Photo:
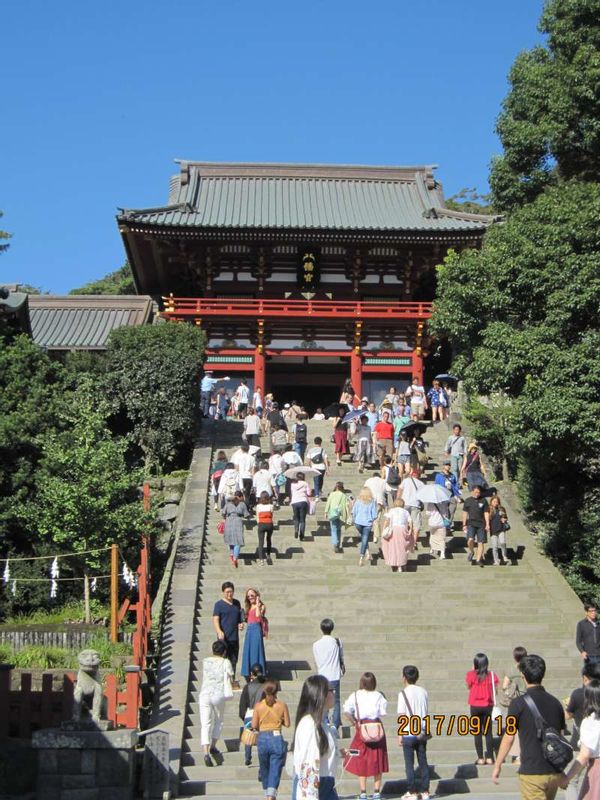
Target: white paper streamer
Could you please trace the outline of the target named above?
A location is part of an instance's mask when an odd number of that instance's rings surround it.
[[[50,598],[54,600],[57,596],[58,590],[58,582],[54,579],[51,580],[50,593]]]
[[[5,568],[3,574],[3,580],[4,584],[8,584],[10,580],[10,569],[9,562],[7,559],[5,566]]]
[[[17,581],[15,578],[12,583],[12,594],[15,595],[16,595],[17,585]]]
[[[92,593],[94,593],[96,592],[97,584],[97,579],[94,577],[91,582],[90,587]]]

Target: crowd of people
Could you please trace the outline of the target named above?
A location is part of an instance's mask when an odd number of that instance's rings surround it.
[[[266,611],[257,589],[247,589],[244,610],[234,596],[234,584],[226,581],[222,587],[223,597],[214,605],[213,622],[218,637],[212,648],[213,655],[204,659],[200,696],[201,738],[206,766],[223,763],[217,745],[222,729],[225,704],[239,687],[235,674],[239,651],[239,632],[247,625],[241,671],[247,682],[240,694],[239,713],[245,765],[252,764],[252,746],[257,745],[260,780],[268,800],[276,799],[284,763],[293,781],[292,800],[337,800],[335,784],[340,760],[344,771],[358,779],[358,800],[367,800],[368,780],[373,779],[371,800],[381,800],[382,779],[389,771],[386,719],[390,702],[378,688],[375,673],[366,670],[342,704],[341,683],[346,670],[342,640],[333,635],[334,621],[326,617],[320,622],[321,637],[314,642],[311,653],[316,673],[305,680],[297,710],[290,754],[283,729],[292,727],[288,705],[277,697],[281,689],[278,681],[270,676],[252,626],[260,630]],[[576,642],[583,659],[582,682],[563,703],[543,689],[546,666],[544,659],[520,646],[513,648],[511,665],[501,680],[484,653],[477,653],[465,677],[468,713],[462,718],[474,740],[477,766],[493,765],[492,780],[499,782],[503,763],[509,759],[518,766],[521,795],[525,800],[554,800],[558,790],[576,780],[578,800],[598,800],[600,794],[600,629],[595,605],[585,604],[585,617],[577,625]],[[434,735],[447,735],[450,715],[430,715],[428,690],[419,685],[419,667],[408,663],[402,667],[393,728],[404,758],[407,788],[402,800],[429,800],[431,796],[427,744]],[[353,736],[348,747],[339,746],[343,712]],[[567,718],[573,722],[571,745],[564,737]],[[258,652],[260,658],[248,668],[249,660]]]
[[[442,468],[427,479],[426,474],[430,461],[419,409],[416,420],[409,417],[401,401],[395,404],[391,398],[402,398],[392,386],[379,408],[365,397],[357,409],[349,400],[351,392],[344,391],[331,422],[331,441],[336,455],[331,459],[321,436],[316,436],[309,445],[308,416],[301,407],[291,404],[293,419],[275,403],[260,417],[253,405],[244,409],[242,443],[230,456],[220,450],[213,465],[211,491],[215,507],[222,515],[221,531],[233,566],[237,567],[249,522],[253,522],[257,535],[256,559],[259,565],[272,564],[276,510],[289,505],[296,540],[304,541],[307,516],[320,514],[318,500],[324,500],[323,521],[329,528],[331,547],[336,554],[344,553],[344,545],[358,544],[360,566],[370,562],[378,541],[384,563],[394,571],[406,570],[410,553],[418,549],[420,534],[430,534],[427,543],[431,558],[445,560],[457,508],[461,506],[468,561],[484,567],[486,543],[491,542],[493,565],[508,564],[507,533],[510,529],[507,513],[493,487],[489,486],[477,441],[467,443],[459,424],[455,425],[445,444]],[[357,474],[370,471],[356,499],[338,479],[326,496],[323,481],[334,474],[343,459],[355,463]],[[266,453],[260,441],[269,442]]]

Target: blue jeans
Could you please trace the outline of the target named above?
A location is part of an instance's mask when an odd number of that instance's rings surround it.
[[[426,752],[426,741],[421,741],[413,736],[404,736],[402,742],[403,751],[407,781],[407,790],[412,793],[429,791],[430,778],[429,769]],[[416,784],[414,766],[414,759],[416,753],[420,774],[420,789]]]
[[[329,687],[334,690],[335,702],[332,712],[332,724],[338,729],[341,725],[341,713],[340,690],[340,680],[332,681],[334,680],[329,680]],[[327,712],[327,718],[329,718],[329,712]]]
[[[320,474],[313,477],[313,485],[314,493],[315,497],[320,497],[322,489],[324,477],[324,473],[322,471]]]
[[[240,554],[241,546],[242,545],[229,545],[230,553],[234,558],[238,559]]]
[[[293,450],[298,454],[300,458],[304,461],[304,457],[307,447],[307,443],[303,442],[295,442],[293,445]]]
[[[335,778],[331,776],[324,776],[320,778],[319,787],[319,800],[340,800],[335,786]],[[298,783],[298,777],[294,776],[293,783],[291,800],[296,800],[296,790]]]
[[[340,518],[335,519],[329,519],[330,527],[330,533],[332,546],[336,547],[340,546],[341,537],[342,529],[342,523]]]
[[[267,795],[275,796],[280,782],[281,775],[285,761],[287,749],[287,744],[281,735],[277,735],[272,731],[267,731],[259,733],[257,745],[259,762],[259,772],[263,789]]]
[[[460,487],[460,473],[463,461],[464,461],[464,455],[453,455],[450,457],[451,463],[451,472],[455,475]]]
[[[200,397],[200,403],[201,411],[204,416],[208,416],[209,412],[211,396],[211,392],[202,391]]]
[[[372,525],[360,525],[355,522],[355,526],[361,537],[360,551],[360,555],[364,556],[367,551],[369,538],[372,529]]]

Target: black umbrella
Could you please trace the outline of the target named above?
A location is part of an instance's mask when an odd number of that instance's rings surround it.
[[[334,417],[334,418],[338,416],[338,411],[341,406],[347,409],[347,406],[338,402],[332,403],[325,408],[323,412],[327,418]]]
[[[400,430],[401,433],[406,433],[407,437],[410,438],[414,436],[418,433],[424,433],[428,427],[424,423],[416,421],[412,421],[405,424]]]
[[[448,374],[444,373],[435,376],[435,380],[437,380],[441,382],[452,382],[457,383],[459,379],[455,376]]]

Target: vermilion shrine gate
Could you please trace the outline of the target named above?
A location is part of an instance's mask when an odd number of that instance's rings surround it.
[[[234,372],[246,376],[264,391],[275,391],[280,398],[291,392],[301,402],[315,396],[315,388],[330,388],[331,401],[343,380],[350,376],[356,392],[373,395],[377,380],[389,380],[389,373],[421,377],[428,344],[426,325],[435,289],[435,269],[450,248],[478,247],[492,218],[445,209],[441,185],[435,181],[432,167],[384,167],[180,162],[180,173],[172,178],[168,203],[165,207],[122,211],[117,217],[138,292],[160,300],[165,318],[201,324],[208,337],[208,364],[217,375]]]

